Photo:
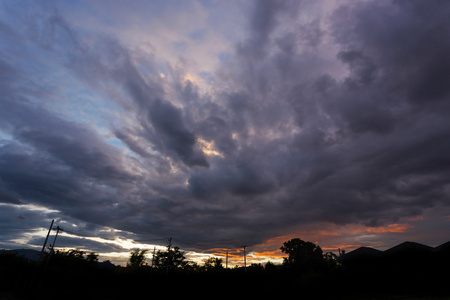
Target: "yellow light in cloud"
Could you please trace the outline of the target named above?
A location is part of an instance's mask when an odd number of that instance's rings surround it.
[[[188,72],[184,75],[183,79],[183,83],[187,85],[188,81],[198,88],[200,92],[209,93],[213,92],[214,89],[212,84],[208,81],[194,73]]]
[[[191,81],[193,83],[198,83],[199,79],[198,77],[189,72],[184,76],[184,81]]]
[[[215,148],[215,144],[213,140],[209,142],[199,137],[197,137],[197,142],[198,142],[203,153],[208,156],[218,156],[223,158],[224,157],[222,153],[221,153]]]

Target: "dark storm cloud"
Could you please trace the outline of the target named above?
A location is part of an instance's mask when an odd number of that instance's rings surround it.
[[[252,166],[250,162],[243,160],[239,160],[230,165],[218,165],[215,170],[201,171],[194,173],[189,179],[189,187],[194,195],[196,197],[213,199],[215,195],[225,192],[229,192],[233,195],[247,196],[261,194],[270,190],[273,184],[265,174],[259,170],[260,166],[254,165]]]
[[[259,170],[283,180],[277,194],[265,193],[281,205],[278,209],[284,220],[271,216],[267,208],[266,218],[285,225],[321,220],[340,223],[359,222],[372,226],[394,221],[405,216],[420,214],[423,209],[445,202],[447,196],[448,146],[445,137],[448,133],[448,124],[444,116],[449,109],[447,87],[448,58],[444,55],[449,49],[449,39],[445,37],[450,27],[446,3],[434,2],[422,12],[423,2],[395,2],[391,4],[368,3],[352,3],[339,9],[332,15],[330,32],[340,49],[334,56],[347,67],[348,75],[341,81],[323,72],[322,60],[307,49],[302,52],[295,51],[295,43],[287,44],[285,37],[299,36],[281,31],[270,39],[266,33],[275,31],[271,21],[283,13],[282,9],[272,9],[266,24],[260,27],[261,35],[255,34],[260,49],[270,48],[273,42],[278,43],[280,51],[266,58],[257,55],[252,64],[233,69],[236,80],[235,87],[240,87],[241,91],[229,95],[230,110],[239,118],[243,118],[243,127],[255,126],[258,133],[267,137],[269,128],[276,128],[292,118],[299,133],[290,135],[289,126],[278,142],[282,145],[266,144],[266,157],[261,156]],[[246,149],[249,156],[258,153],[257,149],[263,146],[264,139],[257,136],[252,147]],[[262,107],[276,113],[272,106],[282,111],[282,120],[275,117],[264,118]],[[210,178],[204,180],[205,186],[220,191]],[[197,177],[193,177],[192,187],[201,186]],[[246,53],[238,52],[240,59],[246,60]],[[323,31],[317,31],[317,39],[322,38]],[[250,116],[245,116],[246,111],[251,111]],[[271,164],[264,163],[272,157]],[[234,95],[249,95],[240,98]]]
[[[385,79],[391,79],[390,88],[399,88],[405,93],[404,97],[415,103],[427,104],[431,101],[444,101],[448,95],[449,63],[445,54],[450,47],[448,37],[449,30],[448,11],[448,3],[437,1],[429,3],[418,1],[396,1],[393,5],[394,9],[390,6],[371,3],[366,5],[358,4],[350,8],[343,8],[337,11],[335,16],[336,24],[334,32],[337,40],[344,47],[353,51],[364,51],[385,73]]]
[[[334,16],[334,35],[342,50],[337,57],[348,66],[349,75],[342,84],[331,89],[334,93],[322,99],[324,108],[335,121],[341,139],[346,142],[333,144],[348,150],[347,154],[337,152],[336,161],[345,159],[344,164],[328,173],[333,175],[321,181],[322,191],[311,190],[319,195],[320,211],[327,207],[339,218],[344,217],[374,224],[406,215],[419,213],[423,209],[444,201],[448,197],[445,186],[449,183],[444,179],[448,174],[448,144],[444,138],[450,130],[442,112],[448,112],[449,99],[447,89],[442,86],[441,80],[446,80],[448,69],[448,59],[441,55],[449,50],[449,40],[442,35],[450,26],[446,13],[446,3],[433,2],[422,12],[423,2],[405,2],[399,1],[390,6],[374,3],[360,3],[339,9]],[[333,187],[333,195],[323,194],[326,188]],[[431,74],[430,70],[439,70],[439,80],[435,73]]]
[[[14,21],[0,22],[0,31],[12,48],[1,48],[4,54],[0,60],[1,95],[0,128],[5,136],[0,143],[0,201],[9,205],[33,203],[59,210],[65,216],[92,226],[84,236],[94,236],[103,225],[134,233],[143,240],[156,236],[175,236],[199,247],[257,244],[272,237],[286,234],[304,224],[319,222],[378,226],[421,214],[425,209],[448,204],[450,153],[448,112],[450,108],[450,74],[449,3],[436,1],[351,2],[336,9],[331,15],[319,14],[306,18],[315,6],[306,2],[257,1],[250,14],[248,36],[236,45],[235,54],[213,75],[217,82],[214,92],[205,95],[193,81],[184,79],[185,67],[167,63],[169,82],[161,78],[156,57],[141,57],[114,37],[75,29],[54,10],[14,28]],[[14,53],[17,47],[26,62],[33,61],[35,56],[52,55],[53,61],[88,91],[120,107],[106,126],[123,145],[119,147],[107,142],[98,130],[84,123],[66,119],[52,110],[45,100],[56,98],[61,89],[51,90],[35,77],[27,64],[21,63]],[[203,150],[199,138],[213,145],[217,153],[209,155]],[[53,67],[39,61],[35,68],[47,73]]]
[[[166,152],[171,156],[180,159],[189,166],[199,165],[204,166],[208,165],[203,154],[195,149],[195,135],[185,127],[181,111],[166,100],[162,99],[164,92],[161,86],[160,78],[154,76],[146,79],[138,72],[127,49],[112,37],[101,35],[84,37],[76,33],[59,14],[55,12],[42,21],[42,25],[32,30],[34,38],[39,45],[49,50],[63,61],[67,68],[73,71],[85,82],[98,90],[119,101],[121,105],[130,108],[130,102],[125,103],[110,93],[110,84],[119,85],[123,91],[134,103],[132,110],[140,120],[142,128],[145,132],[144,138],[148,140],[161,151]],[[150,71],[157,74],[154,63],[150,60],[145,62]],[[125,135],[119,131],[118,136],[120,137]]]
[[[262,2],[255,6],[250,21],[250,37],[238,48],[239,54],[244,56],[246,60],[251,60],[254,58],[259,59],[264,56],[271,31],[276,27],[277,21],[276,19],[277,13],[281,8],[283,4],[281,1],[268,1],[266,2]]]
[[[52,97],[52,92],[46,90],[46,86],[34,80],[25,65],[13,65],[3,62],[1,92],[0,129],[10,137],[0,142],[0,179],[2,202],[12,202],[18,204],[34,203],[46,207],[59,209],[68,215],[79,216],[95,223],[103,223],[98,214],[99,211],[105,212],[107,208],[102,206],[112,202],[119,194],[115,191],[130,185],[135,179],[125,168],[125,162],[119,151],[104,142],[100,135],[86,126],[65,120],[37,103],[34,99],[39,98],[43,99]],[[19,34],[13,37],[17,43],[25,42]],[[25,60],[33,54],[25,52]],[[8,52],[5,57],[12,57]]]
[[[152,186],[160,183],[145,183],[145,179],[136,176],[129,170],[136,162],[134,158],[125,156],[120,150],[104,141],[97,131],[84,124],[66,120],[30,99],[38,97],[42,100],[55,95],[31,77],[26,67],[10,65],[2,61],[2,104],[0,128],[12,138],[1,142],[0,170],[2,202],[25,203],[36,203],[60,210],[69,216],[100,225],[106,224],[110,226],[127,228],[143,232],[150,224],[154,225],[167,220],[163,208],[156,206],[157,211],[150,211],[153,206]],[[132,136],[127,132],[134,133],[134,128],[115,129],[117,135],[127,145],[136,144],[131,150],[144,149],[147,143],[189,166],[197,165],[208,166],[205,157],[195,146],[195,136],[185,127],[181,111],[165,100],[158,99],[162,94],[157,81],[146,82],[131,63],[128,51],[113,39],[101,36],[85,39],[71,28],[60,15],[46,14],[45,18],[36,20],[39,24],[32,32],[31,40],[36,50],[51,55],[82,80],[99,92],[111,96],[108,83],[119,84],[132,100],[132,104],[120,102],[122,98],[116,99],[140,120],[136,135]],[[26,43],[18,33],[15,37],[17,43]],[[155,162],[166,167],[165,161],[158,157]],[[34,53],[28,52],[27,56],[32,57]],[[143,199],[147,202],[146,207],[142,203]],[[137,154],[149,153],[143,150]],[[141,212],[149,212],[144,217]],[[95,47],[93,51],[91,41]]]
[[[2,119],[1,123],[5,129],[9,127],[13,130],[5,130],[14,137],[17,141],[39,150],[44,157],[41,159],[45,161],[45,153],[50,161],[54,159],[54,163],[47,162],[51,166],[56,166],[57,164],[70,166],[75,171],[84,173],[88,176],[92,176],[97,178],[122,180],[130,175],[122,170],[121,162],[122,163],[119,153],[104,143],[100,137],[94,132],[83,126],[66,122],[44,110],[29,104],[17,102],[12,102],[8,103],[4,100],[3,105],[4,110],[0,114]],[[22,122],[26,119],[26,123]]]
[[[184,126],[181,112],[167,101],[162,101],[158,99],[154,101],[149,109],[149,118],[151,121],[157,135],[156,140],[160,143],[170,151],[174,151],[182,160],[186,164],[190,166],[198,165],[201,166],[208,166],[205,156],[194,148],[196,141],[196,136]]]

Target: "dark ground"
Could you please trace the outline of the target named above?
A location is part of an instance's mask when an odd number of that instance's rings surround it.
[[[392,261],[356,261],[352,264],[331,271],[302,273],[297,270],[288,270],[280,267],[269,270],[262,268],[256,269],[248,268],[247,273],[242,269],[233,269],[203,272],[183,272],[172,270],[167,277],[165,271],[153,270],[149,267],[134,269],[122,267],[101,268],[97,265],[75,260],[60,261],[54,260],[44,273],[42,266],[38,268],[36,264],[16,257],[3,257],[0,261],[0,299],[22,300],[59,299],[117,299],[150,298],[155,296],[173,299],[182,299],[187,296],[198,299],[209,298],[263,298],[330,299],[370,300],[387,299],[424,300],[428,299],[439,300],[450,300],[449,271],[447,264],[443,264],[437,269],[429,268],[429,263],[421,264],[411,261],[406,264],[399,264],[398,260]]]

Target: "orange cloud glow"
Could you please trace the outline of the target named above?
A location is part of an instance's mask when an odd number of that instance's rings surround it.
[[[280,248],[284,242],[294,238],[299,238],[303,240],[312,242],[320,246],[324,252],[332,252],[336,254],[343,250],[350,251],[362,246],[366,246],[380,248],[387,247],[382,242],[381,236],[399,233],[404,233],[415,227],[407,222],[403,223],[394,223],[376,227],[370,227],[359,224],[338,225],[327,223],[311,225],[296,231],[290,234],[271,238],[261,244],[252,246],[247,248],[247,264],[256,263],[264,263],[268,261],[276,263],[281,263],[286,254],[281,252]],[[228,266],[243,265],[243,249],[239,248],[233,249],[217,248],[207,250],[209,255],[215,256],[223,259],[224,263],[228,252]]]
[[[390,224],[386,226],[382,227],[367,228],[366,231],[372,233],[401,233],[405,232],[409,229],[413,227],[412,225],[406,223],[404,224]]]
[[[324,252],[333,252],[337,253],[339,249],[349,251],[362,246],[382,247],[386,245],[381,243],[381,235],[400,233],[406,232],[415,226],[408,223],[395,223],[376,227],[370,227],[358,224],[352,224],[340,226],[333,224],[315,224],[289,234],[272,238],[259,245],[253,247],[254,252],[253,257],[255,258],[280,261],[286,255],[279,250],[284,242],[294,238],[298,238],[315,243],[321,247]],[[380,235],[380,240],[377,242],[377,235]],[[370,236],[370,240],[366,239]]]

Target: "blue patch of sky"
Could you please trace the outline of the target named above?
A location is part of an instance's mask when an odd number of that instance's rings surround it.
[[[164,76],[167,76],[168,74],[168,72],[165,64],[163,63],[158,63],[158,67],[160,71],[160,73],[164,74]]]
[[[126,147],[119,140],[111,139],[110,128],[113,122],[117,125],[117,116],[122,110],[119,104],[111,99],[107,92],[105,93],[102,88],[98,89],[92,87],[78,78],[77,74],[70,71],[61,61],[48,59],[49,51],[43,51],[38,47],[31,46],[29,51],[30,57],[22,65],[26,74],[25,79],[21,84],[36,89],[37,93],[30,93],[26,96],[30,101],[35,103],[69,121],[92,126],[103,136],[105,137],[105,141],[115,146]],[[102,84],[103,88],[107,88],[117,89],[117,86],[113,87],[107,87],[108,83],[106,82]]]
[[[117,118],[116,116],[121,110],[120,106],[105,95],[95,90],[90,89],[87,85],[80,81],[72,74],[63,68],[57,69],[53,74],[46,74],[46,80],[50,82],[49,86],[58,86],[57,90],[51,93],[51,97],[43,100],[37,96],[34,101],[43,105],[46,109],[55,113],[66,120],[95,127],[100,134],[105,137],[105,141],[116,146],[125,146],[117,141],[110,139],[110,128],[113,121],[116,122]]]
[[[116,138],[111,138],[107,140],[108,143],[115,146],[122,148],[128,148],[122,141]]]

